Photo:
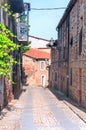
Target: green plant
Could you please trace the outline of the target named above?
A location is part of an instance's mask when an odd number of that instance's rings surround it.
[[[8,16],[12,16],[15,20],[16,18],[16,14],[13,13],[10,9],[10,5],[7,4],[9,3],[5,3],[1,2],[0,5],[0,6],[3,10],[3,11],[7,13]]]
[[[23,53],[30,49],[30,46],[31,42],[30,40],[27,44],[25,43],[21,44],[21,48]]]
[[[6,29],[6,27],[2,24],[0,22],[0,76],[6,76],[7,78],[11,80],[10,75],[11,71],[11,67],[12,65],[17,63],[13,57],[12,57],[11,53],[16,49],[18,49],[18,45],[15,44],[10,38],[16,37],[9,31],[11,30]]]

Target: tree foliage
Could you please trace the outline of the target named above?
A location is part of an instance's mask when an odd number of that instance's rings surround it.
[[[0,23],[0,76],[4,76],[8,78],[10,81],[11,79],[10,74],[12,70],[11,71],[11,67],[12,65],[17,63],[13,57],[12,58],[12,53],[14,50],[19,48],[19,46],[10,39],[14,39],[12,38],[17,37],[12,34],[14,33],[11,33],[11,31],[5,27],[6,26]],[[16,15],[12,13],[14,12],[10,11],[10,5],[9,7],[8,3],[4,3],[2,0],[0,3],[0,8],[2,8],[4,12],[6,12],[8,16],[10,16],[14,18],[16,17]]]
[[[7,13],[8,16],[12,16],[15,20],[16,18],[16,14],[13,13],[10,9],[10,5],[7,4],[9,3],[6,3],[0,2],[0,6],[3,10],[3,11]]]
[[[20,47],[10,39],[14,39],[12,38],[17,37],[12,34],[14,33],[11,33],[9,29],[7,29],[4,25],[0,23],[0,76],[4,76],[8,78],[10,81],[11,79],[10,74],[12,70],[11,71],[11,67],[12,65],[17,63],[17,61],[15,61],[15,60],[12,56],[12,52]],[[6,12],[8,16],[12,16],[15,20],[16,15],[12,13],[14,12],[10,11],[10,7],[6,2],[5,4],[1,3],[0,2],[0,6],[4,11],[5,12]],[[21,45],[22,51],[24,52],[30,48],[30,46],[29,48],[30,42],[28,42],[28,45],[24,44]],[[22,21],[26,18],[24,16]]]

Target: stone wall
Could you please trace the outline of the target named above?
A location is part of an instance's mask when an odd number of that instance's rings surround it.
[[[86,0],[77,0],[73,7],[72,8],[62,24],[59,28],[59,39],[58,39],[61,49],[59,62],[58,60],[58,82],[59,90],[60,90],[65,93],[77,102],[83,106],[86,107]],[[66,54],[69,55],[65,61],[63,57],[64,51],[64,46],[68,47],[67,48],[67,52],[70,52]],[[69,16],[69,32],[65,33],[67,30],[67,20]],[[69,35],[69,39],[67,38],[67,34]]]
[[[70,13],[70,38],[73,37],[73,44],[74,45],[70,46],[70,53],[69,57],[70,61],[69,60],[70,65],[69,65],[72,70],[72,85],[70,85],[70,97],[71,97],[76,101],[81,104],[85,107],[86,107],[86,101],[85,97],[86,93],[85,86],[86,75],[85,66],[86,60],[85,55],[86,57],[85,48],[86,44],[85,39],[85,28],[86,28],[85,24],[85,20],[86,14],[84,13],[85,9],[84,7],[86,6],[86,2],[84,0],[82,1],[79,0],[75,5]],[[79,54],[80,40],[80,32],[81,28],[83,28],[82,37],[82,47],[81,54]]]
[[[42,86],[42,76],[46,77],[45,78],[44,81],[45,79],[45,86],[44,84],[45,87],[48,86],[49,82],[48,84],[49,80],[48,82],[49,78],[49,75],[47,65],[45,60],[37,60],[24,55],[23,56],[23,65],[27,79],[26,80],[26,84],[28,84],[34,86]],[[45,62],[44,65],[45,63],[44,67],[43,71],[40,67],[41,61],[43,61]]]
[[[51,48],[51,61],[50,70],[50,74],[49,87],[58,89],[58,65],[57,67],[58,61],[58,53],[56,48]]]

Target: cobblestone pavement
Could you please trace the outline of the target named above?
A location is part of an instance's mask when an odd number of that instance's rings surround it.
[[[3,117],[0,121],[0,130],[86,130],[86,123],[77,116],[68,106],[68,105],[61,100],[57,98],[52,93],[48,88],[44,89],[40,87],[28,87],[25,92],[24,91],[20,98],[20,99],[10,104],[11,108],[9,106],[8,109],[4,109],[2,114],[5,113]]]

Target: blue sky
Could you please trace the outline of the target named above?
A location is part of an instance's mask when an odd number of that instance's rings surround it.
[[[30,30],[29,34],[33,36],[39,37],[50,40],[52,36],[54,38],[52,39],[57,39],[57,36],[56,27],[62,16],[64,11],[64,9],[62,10],[51,10],[45,11],[39,10],[41,11],[37,10],[38,11],[31,10],[29,13],[29,18]],[[48,0],[24,0],[24,2],[29,2],[31,4],[31,8],[53,8],[66,7],[68,4],[70,0],[50,0],[52,1]]]

